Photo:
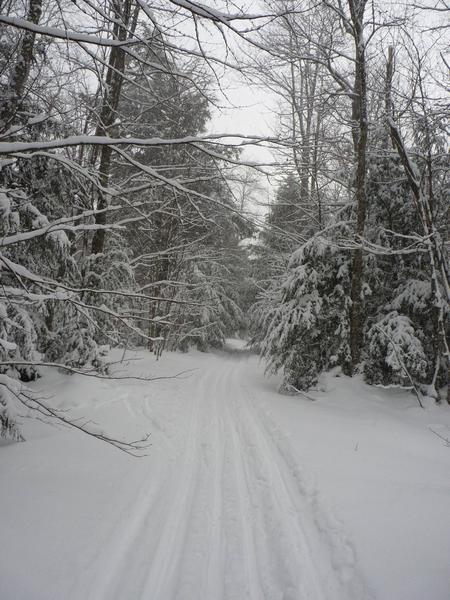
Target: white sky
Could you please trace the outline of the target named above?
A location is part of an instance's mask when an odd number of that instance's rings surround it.
[[[240,135],[273,136],[277,122],[276,103],[273,95],[268,94],[259,88],[251,87],[244,83],[237,82],[227,90],[227,94],[230,106],[214,110],[210,126],[211,131],[215,133],[235,133]],[[273,157],[269,150],[262,148],[249,147],[243,151],[244,159],[261,162],[273,162]]]
[[[227,91],[228,102],[229,106],[213,111],[212,118],[208,128],[212,133],[221,133],[269,137],[274,135],[278,117],[275,96],[264,92],[262,89],[239,82],[235,82]],[[274,187],[266,177],[260,176],[260,190],[256,189],[247,200],[246,209],[261,217],[268,211],[267,207],[273,197]],[[273,163],[276,159],[268,148],[260,146],[248,146],[242,151],[241,158],[242,162],[261,163]],[[221,100],[225,104],[225,99]]]

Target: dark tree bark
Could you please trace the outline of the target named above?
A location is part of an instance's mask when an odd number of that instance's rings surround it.
[[[367,208],[366,185],[366,161],[368,134],[367,107],[367,93],[365,47],[363,32],[363,19],[366,0],[349,0],[349,4],[355,47],[355,71],[354,94],[352,105],[353,131],[353,140],[356,163],[355,192],[356,208],[356,237],[358,242],[363,241]],[[351,372],[353,373],[360,361],[364,327],[362,289],[364,273],[364,262],[362,246],[353,252],[351,282],[350,337],[351,365]]]
[[[24,91],[29,75],[33,58],[34,45],[36,33],[28,31],[24,33],[19,49],[16,54],[16,58],[0,108],[0,133],[5,133],[13,123],[18,110],[23,100]],[[37,26],[42,15],[42,0],[30,0],[26,19]]]
[[[96,132],[98,136],[109,135],[118,115],[117,111],[121,93],[126,60],[126,54],[121,47],[115,46],[111,48],[108,67],[104,84],[104,92],[102,106]],[[113,38],[124,42],[128,36],[133,35],[137,22],[138,8],[136,8],[132,17],[132,8],[133,0],[111,0],[112,9],[114,17]],[[107,188],[109,183],[112,149],[111,145],[104,145],[100,147],[99,182],[102,188]],[[96,230],[93,237],[91,250],[93,254],[98,254],[103,252],[106,230],[102,227]],[[103,193],[98,196],[97,209],[107,209],[108,201],[107,196]],[[102,226],[107,224],[107,215],[105,211],[95,216],[95,224]],[[94,152],[94,162],[98,156]]]

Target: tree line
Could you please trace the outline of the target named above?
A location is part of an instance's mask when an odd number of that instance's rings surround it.
[[[320,371],[339,365],[348,375],[361,371],[371,384],[412,386],[420,400],[424,392],[437,398],[448,381],[448,158],[446,137],[448,114],[442,74],[447,67],[440,7],[413,6],[388,12],[385,6],[358,0],[256,2],[254,12],[230,2],[203,4],[189,1],[89,0],[52,2],[45,0],[1,0],[0,5],[0,230],[0,424],[2,437],[21,439],[17,416],[24,408],[76,425],[27,387],[44,365],[107,376],[106,347],[145,345],[158,355],[165,350],[219,347],[230,333],[246,330],[273,370],[283,370],[286,390],[304,390],[316,384]],[[207,133],[229,73],[272,92],[279,100],[279,129],[264,138]],[[245,207],[267,166],[243,167],[241,148],[250,145],[271,145],[275,158],[269,174],[278,182],[276,196],[263,223]]]
[[[281,131],[294,142],[287,168],[268,218],[275,227],[304,237],[300,242],[266,233],[262,255],[274,250],[278,258],[266,273],[267,288],[256,304],[254,341],[275,371],[283,369],[285,389],[304,390],[314,386],[322,370],[339,366],[349,375],[362,371],[370,384],[411,386],[422,405],[422,393],[440,401],[449,384],[449,303],[448,236],[449,232],[448,173],[448,87],[444,81],[447,64],[443,50],[447,28],[441,23],[446,9],[443,3],[428,10],[425,6],[403,7],[396,13],[364,0],[349,0],[345,2],[285,3],[302,9],[298,16],[293,10],[280,19],[266,38],[274,52],[261,63],[260,76],[280,98],[282,108]]]

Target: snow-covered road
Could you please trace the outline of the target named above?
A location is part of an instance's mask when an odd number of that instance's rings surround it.
[[[111,559],[99,565],[98,580],[93,583],[93,598],[111,598],[200,599],[304,600],[364,598],[361,589],[350,591],[355,585],[352,549],[327,530],[314,496],[304,484],[287,446],[283,446],[257,412],[246,384],[246,363],[232,358],[214,361],[191,385],[184,388],[184,399],[189,405],[185,422],[185,437],[162,485],[155,486],[150,472],[130,511],[130,519],[124,520],[106,550]]]
[[[3,543],[0,548],[0,599],[5,600],[227,600],[364,600],[371,597],[405,599],[409,596],[378,595],[364,583],[351,535],[334,517],[311,481],[308,461],[272,412],[278,402],[302,408],[300,400],[283,398],[274,393],[275,384],[266,383],[255,357],[237,352],[217,354],[168,355],[165,360],[150,365],[158,375],[168,375],[182,369],[197,369],[184,377],[156,382],[103,381],[49,374],[45,381],[60,406],[103,423],[108,431],[125,432],[129,438],[150,430],[152,444],[146,457],[135,460],[76,432],[60,431],[29,422],[29,442],[0,448],[0,467],[4,486],[0,500],[0,516]],[[126,367],[134,373],[148,372],[148,355],[141,356],[141,360]],[[388,582],[389,595],[399,582]],[[316,410],[319,404],[303,401]]]

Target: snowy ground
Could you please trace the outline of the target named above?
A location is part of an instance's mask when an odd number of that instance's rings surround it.
[[[322,383],[323,391],[310,394],[318,401],[276,394],[277,379],[266,379],[256,357],[239,352],[239,343],[232,341],[229,352],[213,354],[167,354],[158,362],[146,352],[129,353],[135,360],[121,369],[136,374],[168,375],[188,369],[196,369],[180,378],[151,382],[98,380],[50,372],[38,384],[61,407],[99,422],[108,432],[133,438],[150,431],[152,441],[147,456],[137,460],[82,434],[29,420],[24,424],[28,442],[0,447],[0,600],[247,600],[425,600],[450,599],[450,450],[429,428],[449,437],[450,411],[445,407],[417,409],[414,397],[404,392],[386,392],[343,377],[327,376]]]

